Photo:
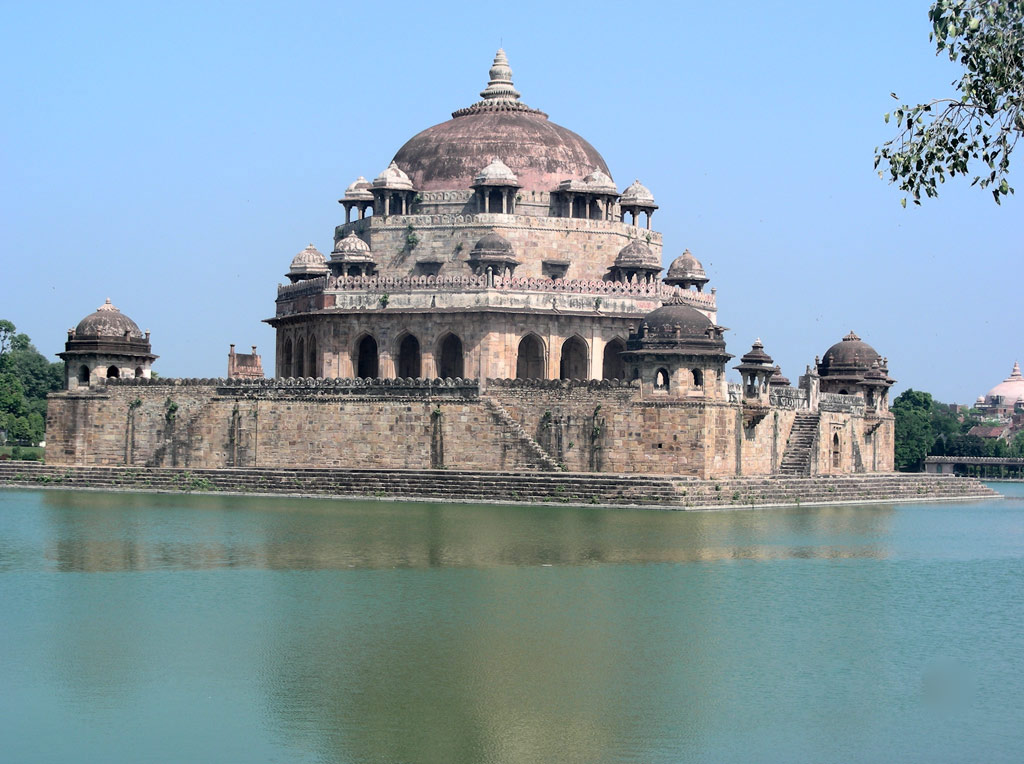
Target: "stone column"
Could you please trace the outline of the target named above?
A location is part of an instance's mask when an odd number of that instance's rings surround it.
[[[396,375],[396,369],[394,361],[390,351],[383,348],[379,350],[379,368],[378,373],[381,378],[386,379],[393,379]]]
[[[421,375],[427,379],[432,379],[437,377],[437,370],[435,360],[431,350],[422,350],[421,355]]]

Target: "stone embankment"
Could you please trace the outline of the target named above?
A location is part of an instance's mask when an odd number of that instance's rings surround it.
[[[26,462],[0,461],[0,486],[204,493],[271,494],[498,503],[520,502],[640,506],[673,509],[735,508],[834,503],[887,503],[912,501],[996,498],[1000,495],[974,478],[918,474],[879,474],[825,477],[741,477],[718,480],[596,473],[478,472],[447,470],[233,469],[201,470],[173,468],[62,466]]]

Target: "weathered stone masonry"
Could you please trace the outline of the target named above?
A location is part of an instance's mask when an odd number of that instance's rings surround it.
[[[640,384],[605,381],[549,381],[489,380],[483,392],[474,380],[124,380],[98,388],[53,394],[48,411],[47,463],[205,468],[302,467],[515,470],[562,468],[582,472],[672,474],[704,478],[776,473],[796,409],[779,407],[751,427],[744,426],[742,404],[730,401],[674,400],[645,393]],[[812,460],[811,473],[861,472],[892,467],[872,461],[878,455],[863,444],[865,423],[848,412],[822,412],[822,434],[841,430],[848,448],[834,468],[832,448],[822,445]],[[512,421],[504,421],[496,410],[504,410]]]

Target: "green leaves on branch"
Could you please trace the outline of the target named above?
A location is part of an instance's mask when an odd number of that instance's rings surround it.
[[[974,174],[972,185],[990,189],[996,202],[1015,191],[1007,182],[1010,155],[1024,131],[1024,3],[1013,0],[936,0],[929,12],[938,54],[945,52],[951,60],[962,65],[966,72],[953,84],[961,97],[940,99],[917,105],[904,104],[884,117],[886,123],[894,122],[900,133],[875,151],[874,165],[881,176],[908,193],[916,205],[922,196],[935,197],[947,177]]]

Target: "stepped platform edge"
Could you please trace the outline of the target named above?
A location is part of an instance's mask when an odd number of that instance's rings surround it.
[[[69,466],[5,460],[0,463],[0,487],[112,490],[173,493],[264,495],[509,504],[521,503],[613,506],[675,510],[741,508],[829,504],[882,503],[1002,498],[1000,494],[975,478],[917,473],[883,473],[801,477],[784,475],[737,477],[705,480],[687,477],[627,474],[552,472],[488,472],[449,470],[400,470],[305,468],[190,469],[186,468]]]

